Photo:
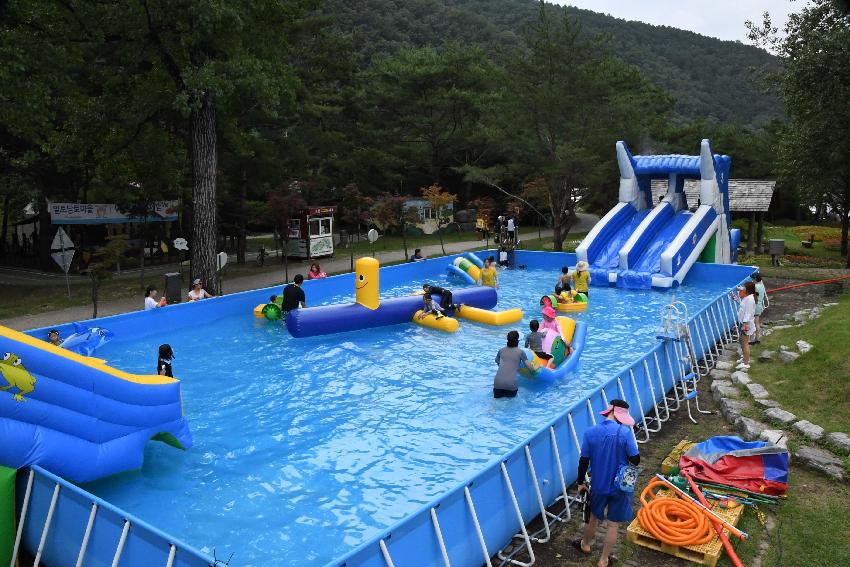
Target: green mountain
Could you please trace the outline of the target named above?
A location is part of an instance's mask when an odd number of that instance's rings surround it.
[[[765,93],[755,84],[756,70],[778,66],[776,59],[763,50],[737,42],[723,41],[671,27],[632,22],[585,10],[548,5],[549,11],[565,10],[580,23],[586,34],[606,34],[610,39],[610,49],[625,61],[638,67],[651,81],[667,90],[676,98],[675,115],[684,120],[700,120],[757,126],[781,117],[783,112],[778,98]],[[438,45],[446,41],[483,45],[495,57],[504,56],[514,47],[521,44],[523,28],[537,16],[538,4],[535,0],[327,0],[325,10],[335,18],[339,30],[352,35],[355,47],[366,65],[375,57],[392,53],[404,45]]]

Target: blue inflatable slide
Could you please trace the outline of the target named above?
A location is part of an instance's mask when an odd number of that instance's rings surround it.
[[[152,438],[180,448],[188,448],[193,442],[183,413],[180,381],[164,376],[130,374],[111,367],[102,360],[81,355],[5,327],[0,326],[0,420],[0,464],[14,469],[37,464],[58,475],[79,483],[91,481],[109,475],[142,467],[145,443]]]

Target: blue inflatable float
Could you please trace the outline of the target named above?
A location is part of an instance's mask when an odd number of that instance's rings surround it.
[[[410,322],[416,311],[422,309],[423,300],[421,295],[416,295],[380,300],[379,293],[379,263],[374,258],[361,258],[356,261],[355,270],[356,303],[342,304],[292,310],[286,318],[287,328],[293,337],[306,337],[353,331]],[[476,287],[453,291],[453,302],[483,309],[492,309],[497,304],[497,291],[492,287]]]

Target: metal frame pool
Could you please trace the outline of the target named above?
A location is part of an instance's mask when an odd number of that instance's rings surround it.
[[[519,532],[532,564],[534,539],[528,533],[525,526],[538,516],[549,522],[547,508],[559,500],[570,501],[566,488],[575,481],[581,434],[596,422],[596,414],[606,407],[608,400],[617,397],[628,400],[643,437],[658,429],[680,402],[676,385],[688,377],[674,361],[681,359],[682,346],[673,341],[659,341],[654,348],[615,374],[583,400],[566,409],[544,427],[478,473],[338,559],[328,563],[326,567],[422,567],[433,566],[476,567],[491,563],[491,558]],[[193,325],[209,322],[239,310],[249,314],[254,305],[267,299],[269,288],[231,295],[198,305],[179,305],[147,313],[140,312],[99,319],[98,323],[118,332],[137,330],[142,317],[148,330],[185,321],[186,309],[191,307]],[[151,566],[151,549],[159,549],[167,559],[170,549],[186,550],[167,565],[201,566],[211,564],[212,559],[140,521],[117,522],[127,533],[105,537],[123,549],[121,567]],[[735,309],[726,291],[705,306],[691,313],[688,322],[692,349],[707,371],[718,345],[735,340]],[[76,565],[66,546],[81,539],[85,525],[80,526],[80,514],[57,514],[52,520],[51,536],[45,547],[44,561],[54,567]],[[381,270],[382,283],[389,286],[424,277],[439,277],[456,255],[417,263],[386,267]],[[686,281],[709,281],[733,288],[752,273],[751,267],[695,264]],[[22,541],[25,548],[35,555],[49,514],[48,506],[34,506],[26,517]],[[532,268],[552,268],[575,263],[575,254],[517,251],[516,262]],[[331,295],[353,289],[353,274],[345,274],[317,282],[305,282],[305,290]],[[31,498],[36,502],[48,502],[57,484],[49,473],[38,473],[49,481],[33,483]],[[102,545],[90,550],[87,561],[112,562],[117,547]],[[100,500],[64,482],[63,492],[78,493],[91,504]],[[118,518],[129,519],[129,515],[104,503]],[[36,329],[29,333],[40,338],[48,329]],[[55,541],[62,541],[65,553],[57,553]],[[697,382],[698,374],[689,378]]]

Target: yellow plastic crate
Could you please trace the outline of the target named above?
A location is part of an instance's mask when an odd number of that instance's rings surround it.
[[[667,457],[663,460],[660,468],[661,474],[668,475],[673,468],[678,468],[680,457],[692,447],[696,444],[688,440],[682,440],[676,445]]]
[[[710,567],[715,567],[723,551],[722,543],[717,535],[706,544],[686,546],[674,546],[662,542],[643,529],[636,516],[627,529],[627,540],[635,544],[679,558]],[[737,525],[743,512],[744,506],[740,506],[730,509],[721,507],[719,504],[709,501],[712,505],[712,510],[732,525]],[[662,490],[658,492],[658,497],[675,497],[672,492]],[[729,535],[729,531],[724,529],[725,534]],[[729,540],[735,540],[734,535]]]

